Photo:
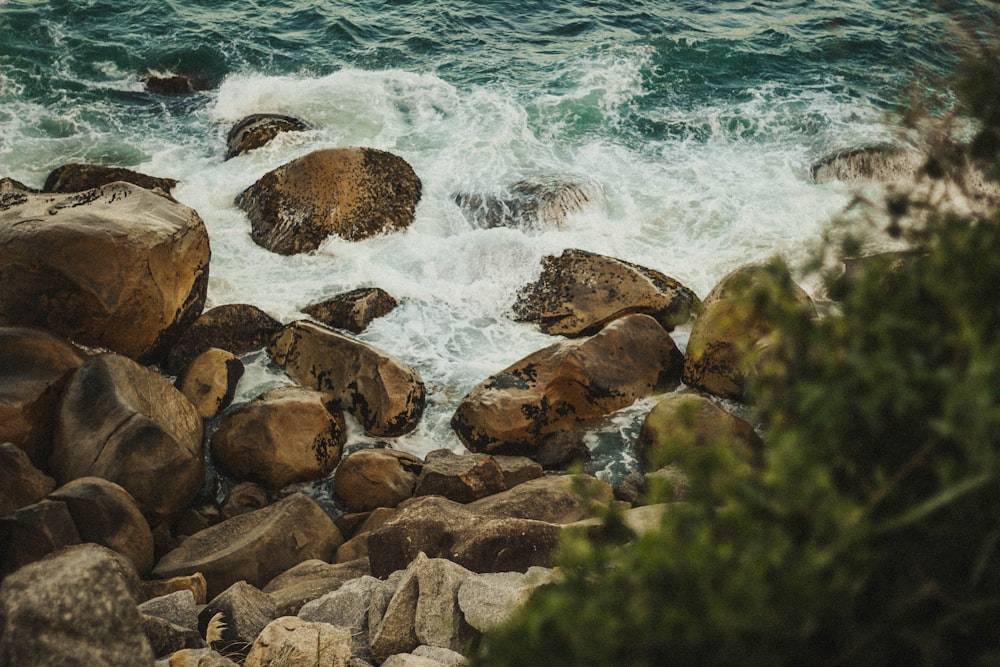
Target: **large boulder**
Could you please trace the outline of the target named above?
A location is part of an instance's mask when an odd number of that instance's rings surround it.
[[[200,572],[206,579],[209,599],[214,597],[237,581],[245,581],[256,587],[262,587],[277,575],[303,561],[311,559],[331,560],[343,539],[335,524],[316,502],[301,493],[295,493],[274,504],[253,512],[238,515],[189,537],[177,548],[165,555],[154,568],[153,577],[168,578]]]
[[[876,144],[837,151],[821,158],[811,165],[810,174],[814,182],[823,183],[836,180],[852,183],[871,181],[886,183],[910,181],[916,176],[925,159],[922,152],[912,147],[893,144]]]
[[[244,117],[231,128],[227,136],[227,152],[225,158],[229,159],[246,152],[264,146],[280,133],[302,131],[308,129],[307,125],[298,119],[286,115],[267,113],[258,113]]]
[[[497,192],[479,193],[459,193],[454,196],[454,200],[462,210],[468,220],[477,228],[511,227],[530,231],[565,227],[567,215],[581,212],[587,203],[593,200],[598,193],[595,188],[587,184],[549,178],[519,181]]]
[[[11,442],[24,450],[36,467],[47,468],[51,448],[52,430],[59,399],[66,380],[71,373],[84,363],[86,356],[66,339],[45,330],[28,327],[0,327],[0,348],[4,351],[0,356],[0,442]]]
[[[618,259],[576,249],[567,249],[559,256],[548,256],[542,259],[542,271],[538,280],[525,286],[519,291],[513,309],[516,320],[537,323],[545,333],[570,336],[590,335],[607,323],[629,313],[643,313],[651,315],[668,331],[688,320],[699,305],[699,299],[691,290],[675,280],[657,271]]]
[[[347,667],[352,654],[352,634],[349,628],[322,623],[305,621],[293,616],[278,617],[267,625],[255,639],[243,667],[264,667],[283,664],[296,665],[322,665],[332,667]]]
[[[238,581],[214,597],[198,614],[198,628],[207,639],[210,647],[224,654],[241,660],[246,657],[250,647],[258,635],[277,615],[273,603],[270,598],[256,587],[244,581]]]
[[[336,471],[334,479],[334,493],[351,509],[358,512],[366,512],[381,507],[394,507],[412,496],[423,462],[414,455],[390,449],[376,448],[355,451],[345,458]]]
[[[35,667],[89,667],[97,664],[112,667],[153,667],[154,655],[143,632],[136,600],[132,594],[130,577],[122,571],[120,562],[111,552],[97,545],[81,545],[24,567],[4,580],[0,590],[0,660],[5,666],[28,665]]]
[[[415,428],[424,410],[426,395],[422,378],[408,365],[376,347],[310,322],[298,321],[286,326],[272,341],[268,349],[271,356],[291,377],[304,386],[332,393],[344,409],[351,412],[369,435],[394,437],[406,434]]]
[[[394,154],[371,148],[350,147],[319,150],[301,157],[266,174],[237,197],[236,204],[247,213],[252,225],[251,236],[258,245],[277,253],[288,255],[315,250],[328,236],[335,235],[354,242],[380,234],[405,229],[412,223],[416,207],[421,195],[421,182],[408,163]]]
[[[461,585],[457,594],[458,605],[465,622],[477,631],[485,633],[499,627],[512,618],[515,613],[525,604],[533,591],[537,588],[551,582],[554,578],[554,571],[546,568],[533,567],[524,572],[507,572],[478,574],[467,578]]]
[[[214,348],[225,350],[237,356],[264,348],[272,337],[281,330],[283,324],[255,306],[244,304],[225,304],[210,309],[201,314],[181,336],[171,349],[166,359],[165,370],[176,376],[197,357],[208,350]]]
[[[36,468],[22,449],[12,443],[1,443],[0,448],[0,479],[3,483],[0,487],[0,518],[18,509],[35,503],[41,500],[56,487],[56,481]]]
[[[340,459],[346,438],[346,428],[343,414],[325,393],[300,387],[280,387],[269,391],[227,413],[212,437],[211,448],[213,460],[238,478],[256,480],[272,490],[279,490],[295,482],[321,479],[333,471]]]
[[[329,299],[309,305],[301,311],[319,322],[334,328],[347,330],[353,333],[360,333],[376,318],[386,315],[398,305],[396,300],[383,289],[375,287],[370,288],[360,288],[334,296]]]
[[[613,491],[607,483],[589,475],[556,475],[531,480],[500,493],[477,500],[467,505],[467,509],[481,515],[529,519],[558,524],[566,524],[596,516],[600,510],[613,500]]]
[[[415,488],[414,496],[439,495],[461,503],[468,503],[507,490],[502,469],[494,457],[484,454],[457,454],[447,450],[436,450],[427,455]]]
[[[73,194],[26,194],[21,202],[0,206],[0,325],[35,325],[50,329],[84,344],[101,346],[140,360],[155,360],[167,351],[177,337],[201,313],[205,302],[210,254],[209,238],[204,223],[194,210],[133,184],[119,182]]]
[[[592,337],[557,343],[528,356],[479,384],[462,400],[451,420],[452,427],[466,447],[475,452],[532,455],[548,434],[572,430],[629,405],[653,392],[677,384],[684,358],[666,331],[651,316],[636,314],[617,319]]]
[[[131,495],[118,484],[96,477],[86,477],[71,481],[55,490],[48,498],[64,503],[71,514],[82,541],[102,545],[128,558],[139,574],[143,576],[148,575],[153,566],[154,550],[153,536],[149,526]]]
[[[192,405],[166,378],[121,355],[108,353],[92,357],[72,375],[65,390],[58,417],[51,460],[53,475],[60,484],[83,477],[97,476],[119,484],[133,497],[145,516],[153,523],[175,517],[191,503],[204,481],[204,465],[202,453],[203,421]]]
[[[83,191],[117,182],[126,182],[151,191],[159,190],[161,194],[167,195],[177,184],[177,180],[150,176],[124,168],[93,164],[70,163],[53,170],[48,176],[41,191],[48,193],[70,193]]]
[[[635,445],[637,457],[645,470],[654,471],[674,463],[679,449],[687,447],[727,447],[742,460],[749,462],[760,458],[763,442],[750,424],[725,410],[709,398],[696,394],[674,394],[661,399],[645,418]]]
[[[737,269],[723,278],[703,300],[703,310],[693,325],[686,349],[683,372],[683,383],[714,395],[737,400],[743,400],[748,377],[754,373],[757,361],[768,345],[774,326],[768,314],[760,309],[758,295],[766,293],[770,296],[813,311],[812,301],[806,292],[793,282],[786,269],[770,265],[749,265]]]
[[[373,576],[384,577],[397,570],[403,569],[422,552],[432,558],[447,558],[474,572],[523,571],[534,565],[550,565],[562,531],[557,524],[526,519],[481,515],[468,509],[463,505],[439,496],[426,496],[412,499],[401,505],[396,514],[368,536],[369,559]]]

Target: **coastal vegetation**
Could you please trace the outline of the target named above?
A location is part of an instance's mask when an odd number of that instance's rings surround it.
[[[890,190],[883,200],[858,200],[850,214],[834,221],[807,270],[820,277],[832,302],[821,317],[773,295],[786,291],[784,270],[775,262],[771,284],[755,291],[744,307],[777,323],[748,383],[747,398],[766,434],[763,462],[755,467],[726,447],[678,447],[668,455],[687,475],[687,499],[670,505],[658,530],[632,538],[626,545],[569,540],[563,543],[560,582],[538,590],[514,621],[486,637],[473,658],[477,665],[850,664],[996,664],[1000,659],[1000,494],[1000,212],[995,195],[1000,170],[1000,54],[994,38],[964,29],[964,49],[946,106],[912,106],[904,121],[926,144],[928,156],[912,188]],[[859,218],[896,250],[864,257]],[[628,534],[614,511],[604,518],[608,535]],[[647,499],[671,498],[662,486]]]

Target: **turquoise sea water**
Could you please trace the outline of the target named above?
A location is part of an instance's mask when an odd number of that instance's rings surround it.
[[[384,287],[402,305],[361,336],[416,366],[428,384],[429,406],[421,427],[393,445],[421,455],[440,447],[461,449],[447,423],[458,401],[476,382],[554,340],[508,317],[517,288],[538,275],[540,257],[574,247],[619,257],[673,275],[703,296],[729,269],[779,252],[795,260],[852,194],[843,184],[814,185],[807,179],[810,162],[832,151],[891,139],[906,85],[934,88],[953,63],[952,34],[938,4],[927,0],[775,0],[549,1],[281,1],[0,0],[0,174],[39,187],[50,170],[68,161],[113,164],[180,180],[174,196],[199,212],[209,226],[213,251],[209,303],[252,302],[285,321],[300,318],[299,307],[364,284]],[[270,169],[316,148],[360,144],[393,151],[411,162],[425,186],[415,223],[407,232],[354,244],[332,240],[312,255],[280,258],[253,245],[245,216],[232,205],[234,196]],[[559,230],[479,229],[455,206],[456,193],[490,193],[527,177],[586,182],[597,196]],[[291,114],[309,123],[310,131],[282,136],[264,149],[224,162],[226,132],[240,118],[255,111]],[[616,414],[592,434],[597,470],[614,481],[634,465],[628,445],[650,401]],[[241,399],[287,381],[259,355],[249,358]],[[161,96],[145,90],[145,77],[171,74],[189,76],[200,89],[188,96]],[[970,1],[943,4],[972,14],[977,22],[998,21],[994,3]],[[366,438],[355,427],[351,443],[362,445]]]

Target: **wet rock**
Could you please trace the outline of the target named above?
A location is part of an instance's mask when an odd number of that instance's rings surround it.
[[[248,214],[252,226],[251,236],[257,244],[276,253],[288,255],[315,250],[328,236],[335,235],[353,242],[377,235],[405,229],[412,223],[416,207],[421,195],[421,182],[406,161],[391,153],[375,149],[351,147],[319,150],[301,157],[266,174],[237,197],[236,205]]]
[[[0,488],[0,517],[41,500],[56,487],[56,481],[33,466],[25,451],[11,443],[2,443],[0,447],[0,479],[4,480]]]
[[[300,120],[286,115],[262,113],[248,115],[236,123],[230,130],[227,136],[227,152],[225,156],[227,160],[254,149],[264,146],[280,133],[302,131],[307,130],[308,126]]]
[[[212,348],[219,348],[238,356],[266,347],[271,338],[282,329],[281,323],[255,306],[244,304],[225,304],[206,311],[192,323],[170,350],[165,363],[165,370],[174,375],[178,374],[199,355]]]
[[[442,496],[460,503],[467,503],[505,490],[504,475],[499,463],[491,456],[483,454],[474,454],[460,455],[447,450],[437,450],[427,455],[413,494],[417,496],[434,495]]]
[[[217,348],[210,348],[198,356],[188,364],[177,379],[175,385],[189,400],[203,419],[211,419],[232,403],[237,385],[245,370],[242,362],[231,352]]]
[[[300,562],[311,559],[330,560],[343,540],[332,520],[312,499],[300,493],[295,493],[274,504],[257,511],[239,515],[189,537],[178,547],[164,556],[153,569],[153,576],[167,578],[201,572],[206,579],[209,599],[241,579],[258,588]]]
[[[246,657],[252,644],[261,632],[277,615],[273,603],[268,596],[252,585],[244,581],[238,581],[217,595],[198,614],[198,629],[209,641],[210,647],[224,655]]]
[[[109,551],[96,545],[81,545],[25,567],[6,578],[0,586],[0,652],[6,665],[30,665],[38,667],[66,667],[100,665],[111,667],[153,667],[154,656],[142,629],[140,617],[128,578],[120,571],[121,563]]]
[[[166,75],[164,76],[150,76],[146,78],[144,82],[147,89],[151,92],[163,95],[183,95],[193,93],[197,88],[195,82],[187,76],[179,75]]]
[[[270,355],[291,377],[304,386],[332,393],[343,409],[351,412],[370,435],[393,437],[403,435],[414,429],[422,415],[426,400],[423,380],[410,366],[373,346],[309,322],[299,321],[288,325],[274,338],[268,348]]]
[[[80,544],[81,540],[69,510],[64,503],[48,500],[44,500],[15,511],[0,518],[0,544],[4,545],[0,552],[0,579],[22,567],[40,559],[67,546]]]
[[[147,575],[152,569],[154,554],[153,536],[149,526],[132,496],[119,485],[99,477],[85,477],[71,481],[55,490],[48,498],[64,503],[69,511],[82,541],[102,545],[128,558],[140,575]]]
[[[810,173],[812,180],[817,183],[824,183],[836,180],[853,183],[871,181],[886,183],[909,181],[915,177],[924,161],[924,156],[919,150],[906,146],[887,144],[880,144],[842,150],[823,157],[811,166]]]
[[[480,194],[462,193],[455,195],[454,199],[472,225],[479,228],[509,227],[525,230],[539,230],[565,227],[567,216],[583,211],[586,204],[595,199],[597,194],[596,188],[587,184],[548,179],[532,181],[518,181],[501,192]]]
[[[346,438],[346,428],[343,415],[328,394],[300,387],[280,387],[267,392],[227,413],[212,437],[211,446],[213,460],[238,478],[255,480],[272,490],[279,490],[295,482],[321,479],[333,471],[339,461]]]
[[[126,182],[151,191],[158,191],[166,197],[177,184],[177,180],[151,176],[120,167],[112,167],[96,164],[71,163],[59,167],[48,174],[41,192],[52,193],[71,193],[80,192],[117,182]]]
[[[542,259],[542,273],[538,280],[522,288],[518,293],[513,312],[517,320],[537,323],[543,332],[573,337],[593,334],[608,322],[631,313],[644,313],[653,317],[668,331],[687,321],[701,304],[694,292],[677,281],[657,271],[617,259],[577,249],[567,249],[559,256],[548,256]]]
[[[814,312],[810,297],[793,282],[786,269],[766,266],[752,265],[736,269],[722,279],[703,301],[703,310],[693,325],[686,349],[682,379],[687,385],[724,398],[743,400],[747,377],[753,373],[757,358],[766,347],[773,327],[765,315],[754,307],[754,294],[762,290]]]
[[[201,312],[205,302],[210,254],[209,239],[204,223],[194,210],[134,185],[118,182],[78,193],[28,195],[22,203],[0,208],[0,326],[32,325],[50,329],[83,344],[104,347],[141,361],[156,361]]]
[[[557,524],[566,524],[594,516],[613,499],[613,492],[610,486],[597,478],[586,475],[559,475],[540,478],[526,482],[511,489],[468,504],[466,509],[484,516],[501,516],[536,520]]]
[[[51,451],[52,431],[59,399],[68,376],[85,362],[87,356],[62,337],[42,329],[27,327],[0,327],[0,349],[5,350],[0,356],[0,442],[12,442],[26,453],[35,467],[46,470]],[[13,488],[0,491],[0,495],[12,492]]]
[[[380,288],[359,288],[303,308],[302,312],[321,323],[334,328],[347,330],[353,333],[360,333],[376,318],[386,315],[398,305],[393,297]]]
[[[461,402],[450,423],[461,441],[473,452],[531,455],[549,434],[576,429],[649,395],[656,389],[663,389],[675,384],[680,374],[683,358],[670,336],[654,319],[646,315],[630,315],[613,322],[592,337],[557,343],[528,356],[477,385]]]
[[[365,512],[381,507],[394,507],[412,496],[423,462],[417,457],[407,453],[389,449],[376,448],[355,451],[346,458],[337,469],[334,478],[334,493],[351,509],[358,512]]]
[[[346,665],[352,654],[352,639],[350,629],[323,623],[311,623],[295,617],[284,616],[276,619],[267,625],[254,641],[243,667],[265,667],[269,665],[287,664],[300,665],[329,665],[333,666]]]
[[[432,558],[447,558],[474,572],[523,571],[534,565],[549,565],[559,540],[560,529],[557,525],[539,521],[504,517],[482,516],[459,504],[439,496],[426,496],[409,500],[380,528],[372,532],[368,538],[370,564],[373,576],[384,577],[397,570],[403,569],[422,552]]]
[[[82,477],[100,477],[118,484],[130,494],[151,523],[177,516],[191,503],[204,481],[204,464],[202,454],[202,420],[188,400],[162,376],[121,355],[103,354],[90,359],[71,376],[64,393],[57,423],[51,464],[54,476],[61,485]]]
[[[695,394],[674,394],[661,399],[646,417],[636,441],[636,454],[644,470],[653,471],[674,463],[678,451],[688,447],[723,447],[735,452],[748,463],[761,458],[763,442],[750,424],[725,410],[707,397]]]

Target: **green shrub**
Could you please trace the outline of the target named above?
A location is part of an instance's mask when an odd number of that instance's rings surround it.
[[[818,319],[799,309],[784,308],[764,290],[746,306],[765,309],[780,326],[750,388],[750,400],[766,425],[766,464],[756,472],[716,448],[683,448],[671,455],[690,476],[689,502],[672,505],[660,530],[619,546],[568,540],[560,558],[565,580],[537,592],[514,622],[485,638],[472,660],[479,665],[563,665],[1000,664],[1000,212],[964,218],[929,203],[897,196],[889,204],[888,234],[909,241],[909,253],[869,258],[848,275],[827,275],[828,291],[837,301],[837,313]],[[957,153],[953,143],[938,135],[950,165],[972,160],[994,169],[998,152],[989,137],[1000,136],[1000,68],[995,53],[980,45],[979,54],[962,66],[958,89],[979,124],[969,148]],[[933,169],[928,173],[939,178],[965,171]],[[849,241],[832,250],[841,255],[857,248]]]

